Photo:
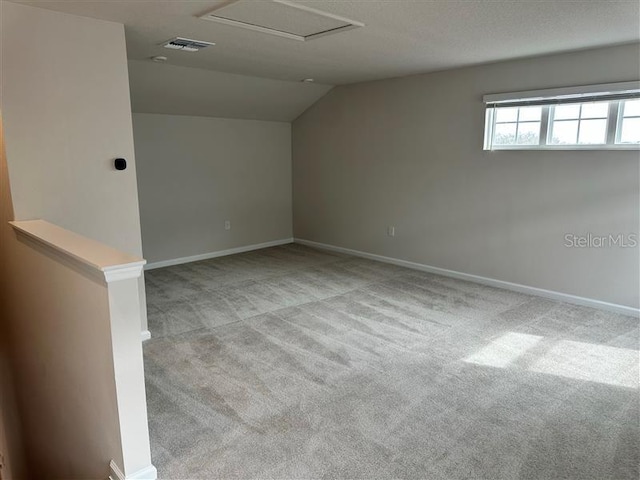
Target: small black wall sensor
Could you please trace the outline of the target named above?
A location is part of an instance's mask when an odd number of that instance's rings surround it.
[[[126,160],[123,158],[116,158],[114,162],[115,168],[117,170],[125,170],[126,168]]]

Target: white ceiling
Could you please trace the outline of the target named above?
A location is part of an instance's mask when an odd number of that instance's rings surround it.
[[[292,121],[312,104],[329,91],[333,87],[326,85],[286,81],[212,71],[152,62],[151,61],[129,61],[129,72],[131,92],[132,110],[138,113],[153,113],[283,121]]]
[[[21,3],[74,14],[125,23],[129,58],[133,60],[146,60],[153,55],[167,55],[171,65],[182,66],[293,81],[309,77],[326,84],[339,84],[398,76],[521,57],[640,41],[640,2],[636,0],[416,0],[295,0],[299,3],[365,23],[367,26],[303,42],[207,21],[196,18],[220,4],[220,0],[177,0],[169,1],[127,0],[49,0],[45,1],[15,0]],[[196,53],[172,51],[161,48],[158,44],[176,36],[214,42],[218,45]],[[268,0],[248,0],[259,3],[261,9]]]

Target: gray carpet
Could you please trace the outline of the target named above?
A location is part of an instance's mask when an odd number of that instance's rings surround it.
[[[309,478],[408,479],[639,479],[638,319],[294,245],[285,246],[146,272],[151,339],[144,347],[152,456],[162,479],[305,479]]]

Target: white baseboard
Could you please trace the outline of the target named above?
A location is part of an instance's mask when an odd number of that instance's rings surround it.
[[[151,334],[149,330],[145,330],[141,332],[141,339],[143,342],[148,340],[151,338]]]
[[[551,299],[578,305],[590,307],[636,317],[640,317],[640,309],[636,308],[568,294],[509,282],[451,270],[399,259],[369,253],[303,239],[295,238],[293,242],[313,247],[347,254],[422,271],[482,284],[490,286]]]
[[[156,468],[152,464],[138,471],[131,475],[125,475],[121,470],[114,460],[110,460],[110,473],[109,480],[157,480],[157,472]]]
[[[150,465],[145,468],[125,477],[128,480],[157,480],[157,469],[152,465]]]
[[[278,240],[228,249],[191,256],[150,263],[145,265],[144,270],[148,270],[187,263],[235,254],[271,247],[292,243],[294,242],[294,238],[287,238]]]

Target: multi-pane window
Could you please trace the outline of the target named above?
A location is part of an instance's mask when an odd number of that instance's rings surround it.
[[[622,102],[621,101],[620,110],[619,124],[617,139],[616,138],[618,144],[640,144],[640,100],[627,100]]]
[[[541,107],[513,107],[511,108],[501,108],[496,111],[496,115],[493,140],[495,145],[534,145],[539,143],[540,128],[541,122]]]
[[[485,149],[534,149],[635,148],[640,147],[640,86],[637,81],[621,84],[610,84],[606,85],[558,89],[510,94],[501,94],[484,96],[487,108],[485,131]],[[601,86],[603,91],[596,91]]]
[[[550,127],[548,144],[555,145],[599,145],[606,144],[607,136],[607,125],[609,106],[609,102],[596,102],[589,103],[558,105],[550,108]]]

